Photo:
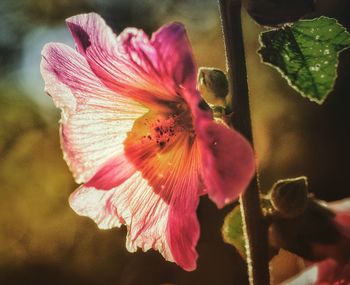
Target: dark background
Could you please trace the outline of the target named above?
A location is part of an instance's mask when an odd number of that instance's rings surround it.
[[[54,108],[50,98],[44,94],[39,68],[41,47],[47,42],[56,41],[74,45],[64,23],[65,18],[80,13],[94,11],[102,15],[117,33],[129,25],[141,28],[150,33],[169,21],[181,21],[186,25],[198,65],[226,68],[216,0],[163,1],[121,0],[110,1],[106,0],[1,0],[0,7],[0,284],[63,284],[68,285],[141,284],[247,284],[244,264],[233,248],[223,243],[220,234],[221,221],[230,207],[220,211],[206,198],[202,198],[198,211],[201,227],[201,237],[198,245],[199,257],[197,270],[188,274],[175,265],[164,261],[157,252],[129,254],[125,248],[125,229],[99,230],[91,220],[75,215],[66,201],[70,193],[77,187],[63,160],[59,144],[58,127],[59,111]],[[330,201],[349,196],[350,158],[349,114],[350,98],[350,49],[340,55],[339,74],[335,87],[323,105],[319,106],[303,98],[287,85],[275,69],[261,64],[257,54],[259,26],[243,12],[243,21],[251,99],[255,145],[259,164],[262,190],[266,190],[278,179],[303,175],[308,176],[311,191],[319,198]],[[350,19],[350,5],[348,0],[318,0],[316,15],[322,14],[335,17],[349,29]]]

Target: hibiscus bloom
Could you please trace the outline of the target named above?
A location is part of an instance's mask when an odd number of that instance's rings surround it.
[[[53,99],[56,106],[62,109],[61,124],[61,142],[65,158],[78,183],[83,183],[70,197],[70,205],[80,215],[91,217],[103,229],[126,225],[128,230],[126,244],[128,251],[135,251],[139,246],[145,251],[151,248],[158,250],[168,261],[174,261],[186,270],[193,270],[196,266],[197,253],[195,248],[199,235],[199,224],[195,213],[200,195],[207,194],[220,207],[234,200],[244,191],[254,173],[254,157],[251,147],[245,139],[235,131],[213,121],[212,115],[202,100],[196,88],[196,68],[184,27],[179,22],[163,26],[149,38],[142,30],[128,28],[116,36],[99,15],[91,13],[72,17],[66,20],[69,29],[75,41],[76,51],[64,44],[50,43],[43,48],[41,70],[45,83],[45,90]]]

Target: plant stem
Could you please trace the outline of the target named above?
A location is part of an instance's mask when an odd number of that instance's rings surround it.
[[[232,122],[235,128],[245,136],[253,146],[253,137],[252,133],[250,112],[246,65],[241,22],[241,0],[218,0],[220,9],[222,27],[225,43],[225,47],[228,73],[233,94],[232,107],[233,115]],[[256,175],[251,182],[245,193],[241,196],[240,200],[246,244],[247,257],[249,280],[251,285],[269,285],[269,264],[268,248],[267,225],[264,219],[261,208],[260,203],[258,176]]]

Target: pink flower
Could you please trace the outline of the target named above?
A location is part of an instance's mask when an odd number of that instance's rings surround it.
[[[337,242],[329,245],[323,244],[317,244],[313,245],[314,254],[323,259],[322,261],[315,263],[309,267],[298,276],[282,284],[289,285],[350,285],[350,199],[345,199],[339,201],[323,204],[327,207],[334,213],[333,222],[335,226],[338,230],[340,235]]]
[[[143,31],[128,27],[117,37],[99,15],[93,13],[70,17],[66,22],[75,40],[77,51],[61,43],[48,43],[42,51],[41,71],[45,82],[45,89],[62,112],[61,123],[61,139],[64,156],[78,183],[84,183],[70,196],[70,205],[78,214],[92,218],[102,230],[126,224],[128,231],[126,244],[128,251],[135,251],[139,246],[145,251],[151,248],[158,250],[168,261],[174,261],[186,270],[195,270],[197,255],[195,248],[199,235],[199,225],[196,215],[199,196],[206,193],[220,207],[234,200],[244,191],[254,173],[254,159],[252,149],[246,140],[235,131],[213,121],[211,112],[207,110],[196,88],[196,68],[184,27],[177,23],[165,25],[149,38]]]
[[[350,285],[350,262],[343,264],[339,264],[335,259],[330,258],[317,263],[316,263],[309,267],[303,272],[292,279],[285,282],[281,285]]]

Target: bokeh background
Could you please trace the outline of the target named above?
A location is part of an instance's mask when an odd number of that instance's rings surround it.
[[[0,284],[41,284],[90,285],[119,284],[123,285],[164,284],[247,284],[244,264],[234,249],[222,242],[220,235],[220,229],[223,217],[231,207],[218,211],[210,201],[203,196],[197,212],[201,223],[201,237],[198,245],[199,257],[197,271],[188,273],[165,261],[155,252],[130,254],[125,249],[125,228],[100,231],[91,220],[76,215],[70,208],[67,201],[69,194],[77,187],[63,159],[59,144],[58,127],[59,113],[43,90],[43,82],[39,71],[40,53],[44,43],[51,41],[63,42],[73,46],[72,40],[64,24],[64,19],[75,14],[94,11],[102,15],[110,26],[118,33],[125,27],[132,26],[144,29],[149,34],[163,24],[172,21],[181,21],[186,25],[198,65],[225,68],[225,60],[217,5],[215,0],[165,0],[161,1],[123,0],[0,0]],[[340,55],[339,74],[334,90],[323,105],[319,106],[299,96],[273,68],[261,64],[257,54],[259,26],[243,12],[243,20],[256,152],[259,164],[262,190],[267,190],[277,179],[305,175],[309,178],[310,189],[317,197],[330,201],[349,196],[350,146],[349,128],[350,86],[350,49]],[[316,15],[322,14],[335,17],[349,29],[350,19],[348,0],[318,0]]]

